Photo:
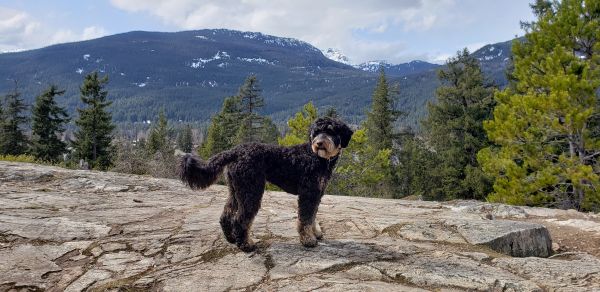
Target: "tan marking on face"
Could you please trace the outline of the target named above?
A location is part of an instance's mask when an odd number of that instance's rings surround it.
[[[325,134],[318,134],[312,141],[311,145],[312,151],[320,157],[326,159],[330,159],[338,155],[341,149],[340,147],[336,147],[335,144],[330,136]]]

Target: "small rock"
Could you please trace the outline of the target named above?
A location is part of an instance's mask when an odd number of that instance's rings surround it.
[[[103,191],[110,192],[125,192],[129,190],[129,188],[128,186],[120,185],[112,185],[108,186],[105,186],[103,189]]]

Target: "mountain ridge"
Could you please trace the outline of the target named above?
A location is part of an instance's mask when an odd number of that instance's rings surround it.
[[[33,50],[0,54],[0,80],[17,79],[27,102],[31,104],[35,96],[50,84],[56,84],[68,92],[58,100],[72,113],[80,106],[78,89],[85,74],[96,70],[102,75],[109,75],[108,96],[113,101],[112,112],[116,122],[138,122],[154,119],[160,108],[164,108],[169,119],[187,121],[207,121],[220,107],[224,97],[234,95],[248,74],[257,74],[267,104],[262,113],[270,115],[277,121],[285,121],[305,103],[312,100],[319,108],[335,106],[344,118],[355,123],[360,122],[369,104],[377,76],[376,70],[365,70],[331,60],[317,48],[304,41],[252,32],[245,32],[222,29],[207,29],[177,32],[158,32],[136,31],[107,36],[92,40],[60,44]],[[438,84],[435,72],[440,65],[414,61],[405,64],[389,65],[382,64],[391,81],[400,83],[399,107],[409,114],[409,126],[418,126],[418,119],[423,116],[425,103],[433,98],[433,93]],[[0,95],[13,89],[13,82],[0,82]],[[502,64],[492,68],[493,73],[502,69]]]

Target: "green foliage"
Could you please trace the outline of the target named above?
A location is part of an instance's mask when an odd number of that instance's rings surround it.
[[[390,188],[390,175],[392,168],[390,161],[392,150],[388,149],[378,150],[374,148],[364,129],[355,130],[348,148],[344,149],[342,155],[339,159],[333,178],[328,187],[328,193],[335,195],[378,197],[392,197],[393,194]]]
[[[235,96],[225,98],[221,111],[217,115],[212,118],[211,123],[208,128],[207,134],[200,148],[199,152],[200,156],[206,159],[222,151],[230,149],[234,146],[235,138],[241,123],[239,122],[242,115],[240,101],[239,97]]]
[[[244,84],[240,87],[238,95],[226,98],[223,103],[221,112],[212,118],[206,137],[203,142],[199,152],[200,156],[206,159],[219,152],[230,149],[236,145],[244,143],[254,142],[267,143],[276,143],[279,134],[275,125],[270,118],[259,115],[256,111],[264,105],[263,99],[260,95],[260,89],[256,76],[252,75],[246,79]]]
[[[339,115],[336,108],[333,106],[329,106],[326,110],[323,116],[333,118],[339,118]]]
[[[157,152],[172,152],[172,149],[170,141],[170,134],[171,130],[169,127],[167,119],[165,115],[164,110],[160,110],[158,120],[152,128],[146,145],[146,148],[149,154],[153,155]]]
[[[114,126],[111,120],[111,115],[106,108],[112,104],[107,99],[108,92],[103,88],[108,81],[108,77],[99,78],[96,71],[86,76],[80,89],[81,95],[81,100],[87,107],[78,109],[79,117],[74,123],[80,128],[74,133],[75,139],[73,146],[75,150],[75,158],[87,161],[92,168],[96,168],[104,170],[111,166],[113,150],[111,146],[111,142],[113,138],[112,133]]]
[[[379,79],[372,96],[372,102],[370,111],[367,114],[367,118],[365,122],[365,129],[374,147],[378,150],[391,149],[393,145],[393,141],[396,136],[394,132],[394,123],[400,115],[400,112],[395,109],[395,97],[394,88],[391,88],[387,81],[383,68],[381,68],[380,71]]]
[[[434,190],[441,185],[441,174],[437,172],[437,168],[440,163],[440,156],[427,147],[426,143],[419,137],[412,135],[406,135],[402,140],[402,146],[396,155],[398,158],[398,165],[396,169],[399,192],[402,196],[415,196],[427,200],[442,200],[446,198],[440,197],[440,193]]]
[[[289,130],[284,137],[278,139],[278,144],[284,146],[290,146],[304,143],[308,141],[308,135],[311,124],[318,118],[317,109],[311,101],[303,106],[302,111],[297,113],[292,119],[288,120],[288,124]]]
[[[13,92],[9,93],[5,96],[5,109],[2,121],[2,136],[0,139],[0,154],[7,155],[19,155],[23,154],[27,151],[29,142],[25,134],[23,129],[28,121],[28,118],[23,114],[27,107],[20,95],[16,85]]]
[[[190,125],[186,125],[180,132],[178,136],[177,142],[177,146],[178,146],[180,150],[186,153],[191,153],[193,149],[193,136],[192,129]]]
[[[515,42],[513,46],[514,62],[514,83],[508,88],[495,94],[497,105],[494,111],[494,118],[485,123],[485,128],[489,136],[499,147],[486,148],[479,153],[478,158],[485,172],[495,177],[494,192],[487,198],[491,201],[522,205],[551,206],[584,210],[598,210],[600,206],[600,190],[599,167],[600,141],[597,135],[597,124],[593,122],[598,113],[598,88],[600,84],[600,1],[565,0],[560,2],[537,1],[537,21],[524,26],[528,30],[525,43]]]
[[[13,155],[7,154],[9,155],[0,155],[0,161],[17,162],[36,163],[39,161],[32,155],[23,154],[19,155]]]
[[[238,96],[240,99],[241,106],[243,111],[246,115],[251,115],[264,106],[264,100],[261,94],[261,89],[258,83],[258,78],[254,75],[248,76],[239,90]]]
[[[279,135],[275,126],[270,118],[264,117],[258,114],[256,111],[264,106],[264,99],[260,94],[261,90],[255,75],[249,75],[240,89],[238,95],[238,99],[240,103],[241,113],[241,121],[237,132],[234,141],[236,145],[252,142],[269,143],[276,143]]]
[[[483,121],[489,117],[493,107],[492,94],[492,89],[485,85],[484,78],[478,62],[466,49],[447,61],[446,68],[439,71],[439,78],[442,84],[436,91],[437,103],[428,104],[429,116],[422,124],[428,136],[428,143],[437,157],[432,161],[437,161],[430,172],[436,176],[436,185],[430,184],[431,192],[427,197],[438,199],[455,199],[459,198],[474,199],[483,199],[491,189],[491,183],[481,170],[477,160],[477,152],[490,144],[483,128]]]
[[[36,102],[32,110],[32,136],[31,154],[35,156],[38,160],[53,162],[57,162],[66,151],[66,145],[59,137],[65,129],[65,125],[69,120],[68,116],[64,108],[58,106],[54,97],[64,94],[65,90],[60,90],[54,85],[52,85],[36,98]]]

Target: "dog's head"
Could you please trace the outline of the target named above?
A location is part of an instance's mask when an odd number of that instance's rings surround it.
[[[346,148],[351,138],[353,131],[344,123],[336,119],[327,117],[323,117],[316,120],[311,126],[309,139],[311,144],[312,151],[320,157],[326,159],[330,159],[337,156],[340,152],[342,148]]]

